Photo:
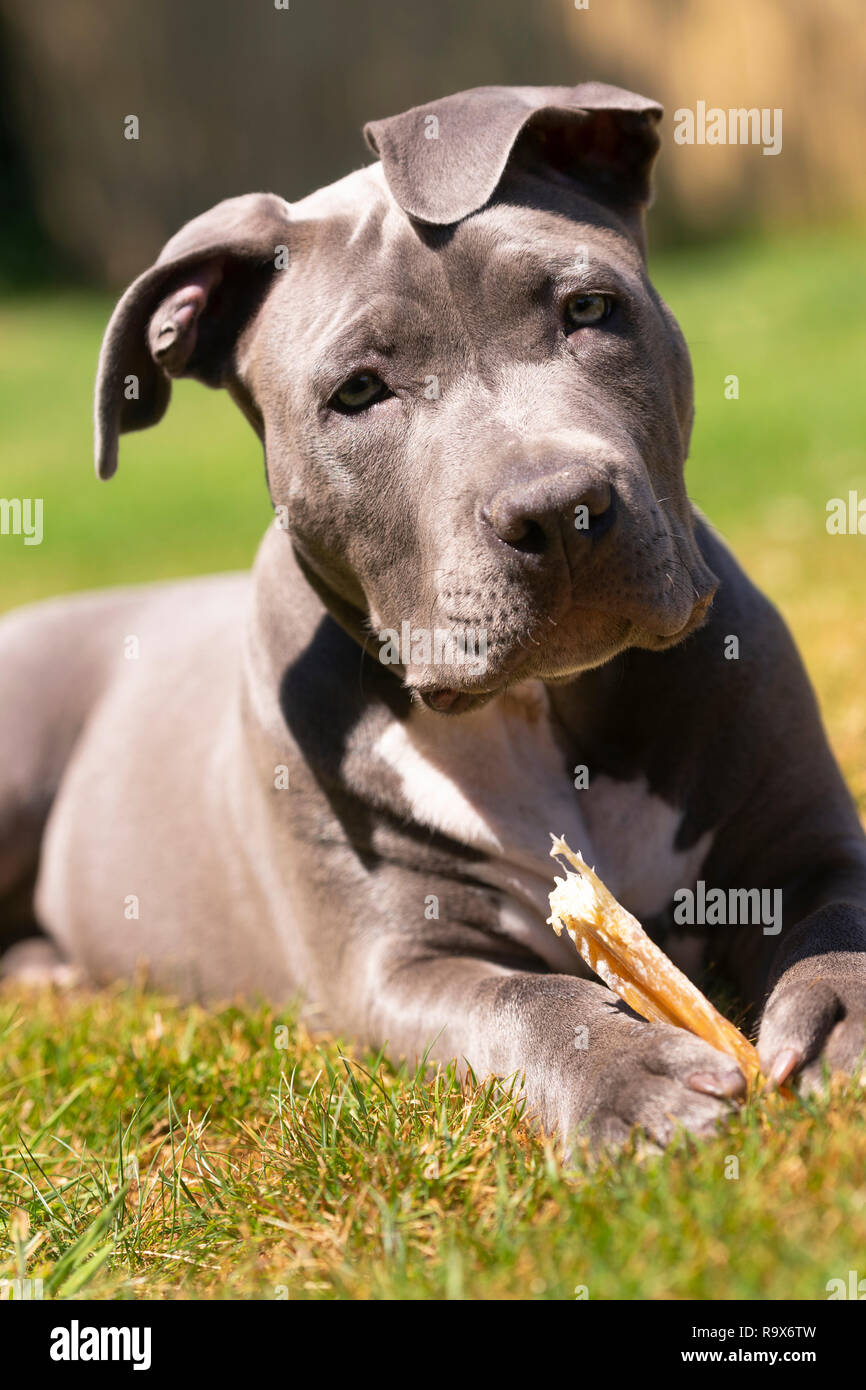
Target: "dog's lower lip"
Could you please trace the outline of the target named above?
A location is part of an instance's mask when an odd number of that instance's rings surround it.
[[[440,688],[432,690],[421,692],[421,698],[428,707],[437,712],[451,712],[461,699],[465,702],[472,697],[454,688]]]
[[[426,707],[437,713],[448,714],[459,714],[474,708],[478,703],[494,693],[494,689],[464,689],[452,687],[440,687],[426,690],[416,689],[416,695]]]

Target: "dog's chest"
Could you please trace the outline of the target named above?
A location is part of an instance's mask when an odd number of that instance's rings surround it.
[[[570,941],[557,938],[547,924],[548,897],[556,867],[549,854],[551,832],[561,835],[595,867],[612,891],[639,919],[645,920],[666,909],[676,888],[693,884],[710,844],[709,834],[686,852],[674,849],[681,812],[651,793],[643,779],[623,783],[597,774],[584,786],[585,777],[569,766],[568,755],[554,735],[546,692],[541,682],[528,682],[473,713],[448,720],[419,708],[405,721],[391,724],[378,741],[376,753],[398,777],[403,796],[414,819],[488,856],[474,872],[504,893],[500,919],[504,929],[527,944],[557,969],[573,970],[580,966]]]

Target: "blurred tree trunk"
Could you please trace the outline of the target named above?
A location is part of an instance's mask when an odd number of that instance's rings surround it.
[[[272,0],[81,0],[42,6],[29,0],[0,0],[7,42],[15,133],[42,228],[59,252],[95,280],[119,285],[149,263],[162,243],[183,221],[225,196],[265,188],[293,199],[371,159],[359,132],[364,122],[464,87],[500,82],[569,84],[594,77],[639,89],[666,103],[665,149],[660,171],[666,194],[659,202],[653,232],[696,235],[777,219],[836,216],[866,206],[862,160],[864,39],[858,0],[827,0],[819,9],[802,0],[737,0],[724,7],[711,0],[593,0],[581,11],[569,0],[364,0],[290,0],[279,10]],[[700,99],[711,105],[784,108],[784,153],[770,159],[755,148],[674,146],[673,111]],[[138,117],[139,140],[124,139],[125,117]]]

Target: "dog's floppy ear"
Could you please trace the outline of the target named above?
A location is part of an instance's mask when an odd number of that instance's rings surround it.
[[[165,246],[154,266],[134,281],[118,303],[105,334],[99,359],[95,403],[95,458],[98,477],[109,478],[116,472],[119,434],[156,424],[168,406],[172,377],[191,376],[213,387],[228,384],[232,377],[234,349],[239,333],[268,289],[288,233],[290,212],[285,201],[272,194],[254,194],[228,199],[185,225]]]
[[[535,148],[546,164],[579,180],[605,202],[626,211],[642,207],[649,201],[651,168],[660,143],[656,127],[663,108],[644,97],[601,83],[592,82],[572,87],[484,87],[469,90],[365,126],[366,141],[380,157],[391,193],[406,213],[420,222],[443,225],[457,222],[483,206],[495,192],[520,137]]]

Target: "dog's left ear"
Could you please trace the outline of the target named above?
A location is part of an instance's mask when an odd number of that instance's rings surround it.
[[[594,81],[574,87],[483,87],[462,92],[394,117],[369,123],[365,128],[366,141],[380,157],[391,193],[406,213],[420,222],[442,225],[455,223],[483,206],[491,198],[518,146],[553,169],[584,185],[591,196],[624,213],[639,211],[649,202],[651,168],[660,143],[656,127],[663,108],[642,96]]]
[[[165,246],[155,264],[132,284],[120,300],[106,330],[99,359],[95,399],[95,448],[97,476],[106,480],[116,472],[119,434],[155,424],[166,413],[173,377],[190,376],[213,387],[235,385],[234,356],[238,338],[273,283],[281,254],[286,252],[290,218],[289,204],[275,195],[262,193],[227,199],[185,225]]]

